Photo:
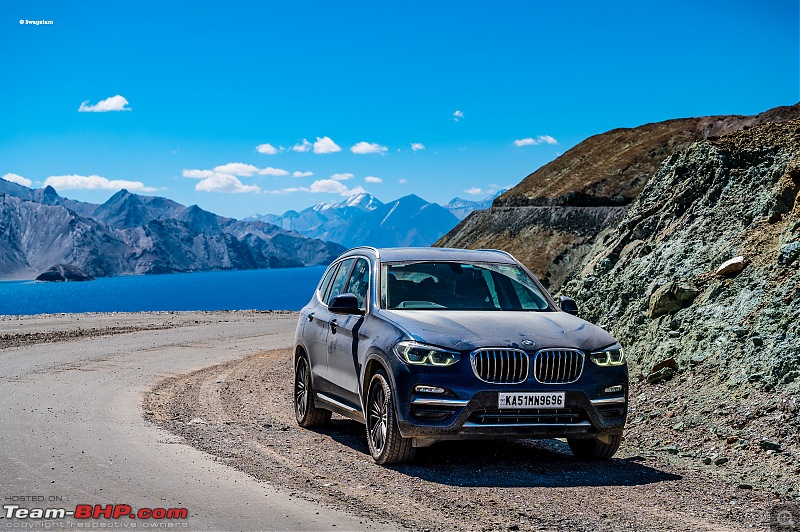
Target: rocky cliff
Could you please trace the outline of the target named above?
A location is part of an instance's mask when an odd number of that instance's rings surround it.
[[[564,294],[576,298],[581,316],[610,330],[625,347],[631,371],[630,408],[625,438],[691,468],[704,468],[739,489],[767,489],[777,497],[797,497],[800,480],[800,144],[800,120],[769,121],[725,134],[709,134],[678,149],[679,143],[661,143],[670,149],[652,151],[656,159],[648,162],[643,152],[637,165],[648,169],[639,180],[620,167],[619,182],[590,181],[586,191],[557,187],[557,180],[543,182],[543,192],[518,193],[515,201],[533,203],[520,207],[497,206],[471,216],[439,243],[464,247],[500,247],[520,256]],[[750,118],[714,118],[711,133],[754,123],[766,117],[777,120],[797,112],[798,105]],[[570,160],[572,150],[556,167],[601,167],[588,159]],[[627,203],[617,207],[563,205],[570,203]]]
[[[610,328],[628,347],[632,358],[645,372],[657,361],[672,357],[684,368],[699,362],[715,377],[734,386],[749,381],[768,387],[800,382],[800,164],[800,121],[763,125],[712,140],[696,142],[683,152],[668,157],[615,228],[589,250],[584,268],[561,290],[580,299],[585,317]],[[716,271],[724,262],[739,256],[742,270]]]
[[[520,183],[496,199],[492,209],[474,212],[435,244],[443,247],[502,248],[516,255],[554,290],[558,290],[565,279],[572,277],[585,259],[591,242],[616,222],[667,158],[686,149],[696,140],[717,138],[722,135],[760,124],[784,121],[800,117],[800,104],[792,106],[779,107],[754,116],[737,115],[679,119],[632,128],[617,129],[588,138],[556,159],[529,175]]]

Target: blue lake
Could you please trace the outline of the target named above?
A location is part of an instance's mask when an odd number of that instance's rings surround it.
[[[29,281],[0,281],[0,315],[25,315],[47,313],[99,312],[128,311],[233,310],[253,309],[264,310],[300,310],[309,300],[326,267],[318,267],[149,275],[102,278],[89,282],[46,283]]]

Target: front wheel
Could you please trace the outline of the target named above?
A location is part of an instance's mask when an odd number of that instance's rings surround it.
[[[299,355],[296,365],[294,391],[294,407],[297,423],[302,427],[308,428],[321,426],[326,424],[331,418],[331,412],[323,409],[317,408],[314,403],[314,394],[311,382],[311,373],[307,358]]]
[[[402,437],[398,427],[394,409],[394,399],[392,389],[384,372],[380,369],[370,380],[367,394],[366,411],[366,426],[368,446],[371,454],[376,463],[383,465],[398,464],[406,463],[412,460],[416,452],[411,439]]]
[[[577,439],[567,438],[568,444],[574,456],[580,459],[595,460],[606,460],[611,458],[617,451],[621,445],[622,437],[621,433],[607,436],[607,443],[597,438],[583,439]]]

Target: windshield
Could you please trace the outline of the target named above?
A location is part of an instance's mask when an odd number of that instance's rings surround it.
[[[540,311],[550,309],[547,299],[533,280],[519,267],[507,264],[440,262],[415,262],[411,263],[390,263],[382,265],[381,288],[381,302],[384,309],[464,310]]]

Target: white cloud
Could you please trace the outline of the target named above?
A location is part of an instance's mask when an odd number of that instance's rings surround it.
[[[314,193],[319,193],[319,192],[340,194],[342,196],[349,197],[356,194],[364,192],[364,189],[359,186],[349,190],[345,185],[338,181],[329,179],[327,180],[320,180],[316,181],[307,189],[302,189]]]
[[[516,146],[520,147],[530,145],[548,144],[553,145],[558,144],[557,140],[551,136],[547,135],[541,135],[534,138],[530,137],[517,140],[513,142]]]
[[[294,146],[290,149],[296,152],[307,152],[311,150],[312,146],[312,145],[307,139],[303,139],[302,143],[299,143]]]
[[[321,138],[318,136],[316,141],[313,145],[313,149],[314,153],[319,154],[323,154],[339,152],[341,151],[341,148],[329,137],[326,136]]]
[[[135,192],[151,192],[158,189],[146,186],[141,182],[137,181],[117,180],[110,180],[104,177],[95,175],[88,176],[74,175],[62,175],[60,176],[50,176],[44,182],[44,186],[51,186],[58,190],[112,190],[117,191],[124,189]]]
[[[363,141],[356,144],[349,149],[355,154],[371,154],[376,153],[383,154],[389,149],[376,143],[370,143]]]
[[[273,194],[286,194],[296,192],[304,190],[303,189],[295,187],[289,187],[291,188],[287,188],[276,190],[266,190],[262,191],[262,193]]]
[[[411,143],[411,147],[412,151],[417,151],[424,150],[426,149],[424,145],[421,143]]]
[[[215,171],[209,170],[204,170],[192,169],[190,170],[184,169],[182,173],[183,177],[192,178],[203,179],[211,177],[217,175]]]
[[[453,114],[453,120],[457,122],[464,118],[464,114],[462,111],[458,110],[456,110]]]
[[[260,170],[259,169],[258,174],[262,175],[279,176],[284,176],[289,175],[289,172],[283,169],[270,167],[265,168]]]
[[[483,194],[483,190],[481,188],[477,187],[473,187],[473,188],[466,189],[464,192],[471,195],[479,195]]]
[[[313,172],[309,171],[302,172],[298,171],[294,171],[292,175],[293,177],[298,178],[313,176]]]
[[[342,181],[352,179],[355,175],[351,173],[334,173],[329,177],[333,180],[338,181]]]
[[[236,176],[225,174],[216,174],[200,181],[194,188],[199,191],[227,193],[247,193],[252,192],[256,193],[260,192],[260,188],[255,185],[243,185]]]
[[[33,183],[32,180],[26,178],[22,176],[12,173],[8,173],[3,175],[1,179],[14,183],[27,187],[31,187]]]
[[[271,155],[278,153],[278,149],[268,143],[261,144],[257,146],[256,145],[256,149],[259,153]]]
[[[249,164],[241,163],[227,163],[227,164],[215,167],[214,172],[222,174],[227,174],[237,176],[247,177],[251,176],[257,172],[259,172],[259,168]]]
[[[407,183],[407,179],[403,178],[402,178],[398,180],[398,183],[401,184],[405,184]]]
[[[366,176],[364,179],[365,182],[370,183],[381,183],[383,180],[380,178],[373,176]]]
[[[121,111],[130,111],[131,107],[126,107],[129,103],[127,99],[120,95],[116,95],[100,101],[95,105],[87,105],[89,100],[82,102],[78,110],[80,112],[98,112]]]

